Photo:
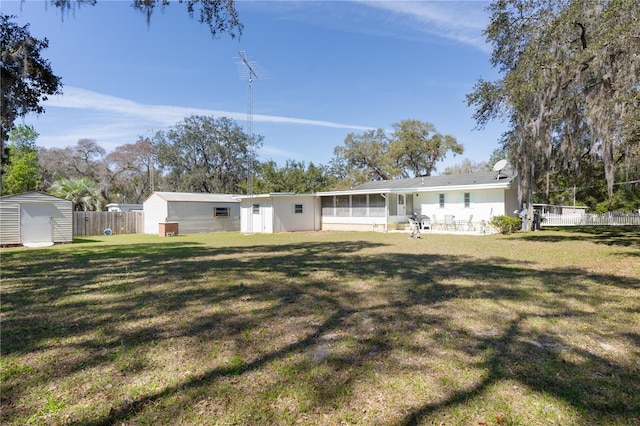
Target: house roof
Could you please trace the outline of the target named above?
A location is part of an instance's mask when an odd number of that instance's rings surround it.
[[[511,188],[516,176],[511,170],[504,170],[499,173],[493,171],[433,176],[383,181],[374,181],[363,184],[350,190],[319,192],[315,194],[276,193],[245,195],[212,194],[204,193],[156,192],[152,193],[166,201],[193,202],[222,202],[239,203],[241,199],[252,198],[314,196],[322,196],[356,194],[416,192],[430,192],[463,189],[487,189],[491,188],[502,189]]]
[[[239,200],[235,199],[233,195],[223,194],[199,193],[164,192],[156,192],[151,195],[155,195],[166,201],[183,202],[216,202],[239,203]]]
[[[286,198],[293,197],[313,197],[317,194],[301,194],[289,192],[276,192],[272,193],[257,194],[249,195],[237,195],[233,197],[240,200],[244,199],[255,198],[267,198],[288,197]]]
[[[334,191],[322,193],[318,193],[318,195],[350,194],[361,193],[417,192],[431,192],[443,190],[464,189],[510,188],[516,176],[512,171],[504,170],[499,174],[494,171],[432,176],[404,179],[376,181],[367,182],[350,190],[342,191]]]

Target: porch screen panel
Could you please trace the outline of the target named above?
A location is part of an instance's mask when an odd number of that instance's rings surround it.
[[[367,194],[359,194],[357,195],[352,195],[352,216],[357,217],[363,217],[367,216]]]
[[[342,195],[340,196],[336,196],[336,216],[350,216],[350,196],[346,195]]]
[[[395,196],[391,194],[389,194],[389,214],[390,216],[394,216],[398,214],[397,200],[397,196]]]
[[[321,199],[321,203],[322,215],[325,216],[335,216],[334,205],[334,198],[333,196],[330,196],[326,197],[322,197]]]
[[[372,217],[385,217],[385,200],[381,194],[369,194],[369,215]]]

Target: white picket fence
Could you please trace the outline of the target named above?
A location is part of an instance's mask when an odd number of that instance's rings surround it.
[[[546,214],[541,224],[542,227],[549,226],[623,226],[640,225],[640,215],[636,214],[609,214],[566,214],[562,215],[558,214]]]

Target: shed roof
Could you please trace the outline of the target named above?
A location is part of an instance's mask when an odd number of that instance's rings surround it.
[[[166,192],[154,192],[151,196],[156,195],[162,199],[169,202],[173,201],[176,202],[216,202],[239,203],[239,200],[235,199],[233,195],[223,194],[199,193]]]
[[[39,191],[32,191],[24,193],[7,195],[0,197],[0,201],[5,202],[17,202],[27,200],[40,200],[38,201],[49,200],[58,202],[60,201],[72,203],[72,201],[43,192]]]

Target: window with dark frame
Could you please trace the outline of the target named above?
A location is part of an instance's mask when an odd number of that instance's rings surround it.
[[[214,212],[214,217],[217,218],[226,218],[230,217],[230,208],[226,207],[215,207]]]
[[[297,214],[303,214],[304,212],[304,205],[302,204],[294,204],[294,213]]]
[[[464,195],[464,206],[465,208],[469,208],[470,206],[470,194],[469,192],[465,192]]]
[[[444,208],[445,206],[445,195],[446,194],[443,193],[439,194],[439,206],[440,208]]]
[[[253,204],[252,207],[252,213],[255,214],[259,214],[260,212],[260,204]]]

